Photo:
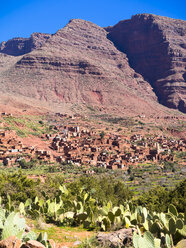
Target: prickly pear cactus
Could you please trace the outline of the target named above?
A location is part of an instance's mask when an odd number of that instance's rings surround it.
[[[147,231],[148,232],[145,232],[143,236],[140,234],[138,234],[134,233],[133,238],[133,244],[135,248],[160,248],[160,239],[158,239],[154,238],[154,237],[151,233]]]
[[[2,240],[6,239],[11,236],[16,236],[16,237],[21,239],[23,234],[25,230],[25,220],[24,218],[20,218],[18,213],[13,212],[11,213],[10,213],[8,217],[4,220],[2,228],[1,237],[0,237]]]

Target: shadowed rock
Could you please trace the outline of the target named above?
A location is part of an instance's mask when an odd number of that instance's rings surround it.
[[[176,108],[185,113],[186,113],[186,79],[185,75],[186,61],[186,21],[179,20],[148,14],[140,14],[134,16],[129,20],[125,20],[120,22],[113,27],[110,27],[106,29],[109,33],[108,37],[112,40],[119,50],[127,54],[131,67],[135,69],[135,71],[141,74],[152,86],[159,99],[159,102],[171,108]]]

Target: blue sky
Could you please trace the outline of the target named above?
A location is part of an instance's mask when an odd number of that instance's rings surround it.
[[[65,26],[70,19],[78,18],[91,21],[103,27],[116,24],[118,21],[129,18],[133,15],[139,13],[150,13],[186,20],[186,0],[110,0],[57,0],[0,0],[0,42],[15,37],[29,37],[31,33],[36,32],[54,33],[59,29]]]

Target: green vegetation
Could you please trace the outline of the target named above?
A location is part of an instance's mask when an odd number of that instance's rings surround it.
[[[23,159],[17,163],[18,168],[7,168],[7,166],[0,166],[0,172],[14,172],[21,168],[23,174],[28,175],[53,175],[53,176],[63,172],[64,180],[73,181],[75,177],[87,176],[87,171],[93,172],[92,177],[98,178],[103,176],[108,177],[112,177],[116,180],[122,181],[135,195],[141,195],[145,190],[145,192],[158,186],[162,186],[166,189],[171,189],[175,187],[179,182],[185,178],[184,165],[182,161],[184,158],[184,153],[180,152],[175,154],[182,158],[177,158],[175,162],[164,161],[160,161],[159,165],[152,162],[148,163],[139,163],[138,166],[130,166],[127,171],[117,170],[113,170],[102,168],[98,168],[94,166],[87,168],[87,164],[79,167],[71,163],[68,164],[64,162],[62,163],[47,163],[36,158],[33,159],[29,162],[27,162]],[[22,154],[21,157],[23,158],[29,156],[29,154]]]
[[[103,139],[105,135],[105,132],[103,130],[100,134],[101,139]]]
[[[93,237],[85,239],[81,244],[79,247],[80,248],[101,248],[101,247],[103,248],[103,246],[100,245],[95,236],[93,236]],[[104,244],[104,248],[108,248],[109,247],[105,245]]]
[[[37,195],[41,198],[45,199],[41,192],[43,191],[47,195],[51,197],[59,192],[59,186],[64,183],[64,176],[62,175],[46,176],[45,183],[41,183],[39,179],[36,181],[29,179],[24,175],[20,172],[16,173],[5,173],[5,172],[0,175],[0,194],[4,203],[6,203],[7,199],[7,194],[10,196],[12,201],[18,203],[24,201],[29,198],[33,199]],[[80,191],[83,186],[86,192],[91,192],[92,196],[96,197],[99,202],[105,202],[111,199],[114,204],[118,204],[122,203],[127,200],[131,199],[132,193],[125,187],[124,183],[118,180],[114,180],[114,178],[108,178],[104,177],[96,178],[83,176],[72,182],[66,183],[66,187],[68,188],[69,192],[68,199],[75,199],[76,193]]]
[[[96,198],[99,203],[103,202],[107,202],[110,200],[115,205],[124,204],[126,201],[131,199],[133,194],[132,193],[125,185],[122,181],[118,180],[113,179],[115,178],[109,177],[104,177],[106,176],[96,178],[91,176],[87,177],[83,176],[68,185],[67,186],[67,187],[74,196],[82,187],[83,187],[86,192],[88,193],[90,192],[92,197]]]
[[[83,172],[86,169],[82,169],[82,174],[80,169],[71,164],[62,166],[63,174],[54,171],[59,170],[58,166],[39,165],[33,168],[32,161],[27,163],[23,160],[23,162],[20,161],[22,167],[32,167],[31,169],[25,169],[15,172],[15,169],[3,170],[0,174],[0,194],[6,202],[6,195],[9,194],[12,200],[17,202],[24,201],[28,198],[33,198],[37,195],[42,198],[41,192],[44,191],[52,197],[52,195],[58,192],[58,187],[66,181],[66,186],[70,192],[71,199],[74,199],[75,194],[83,187],[87,193],[90,192],[92,196],[96,198],[100,202],[106,202],[111,200],[114,205],[122,204],[127,200],[133,200],[135,204],[144,206],[153,211],[166,211],[170,203],[173,203],[179,211],[184,211],[184,205],[186,205],[185,198],[186,200],[186,180],[178,181],[176,187],[166,187],[156,186],[155,181],[153,189],[142,191],[139,195],[139,185],[135,185],[134,182],[133,173],[131,168],[130,176],[132,181],[124,182],[117,172],[111,173],[114,171],[108,170],[108,172],[103,168],[95,168],[97,175],[95,176],[89,176]],[[28,179],[25,173],[29,175],[45,175],[43,179],[45,183],[41,183],[39,176],[34,176],[37,180]],[[78,175],[77,179],[75,181],[69,173],[69,169]],[[165,180],[160,175],[158,180]],[[150,184],[154,184],[152,180]]]
[[[184,163],[186,160],[186,152],[177,152],[176,154],[176,158],[179,159],[183,159]]]
[[[162,212],[166,211],[168,208],[169,204],[174,204],[178,210],[183,212],[185,211],[186,201],[186,180],[183,180],[177,187],[173,189],[168,191],[166,188],[158,186],[155,188],[141,195],[136,202],[138,204],[144,206],[153,211]]]
[[[166,247],[171,247],[177,243],[186,236],[186,215],[184,215],[183,211],[179,212],[173,204],[169,204],[168,209],[164,212],[155,212],[141,206],[137,206],[130,201],[125,200],[121,205],[119,201],[115,204],[112,203],[111,199],[107,200],[105,196],[105,201],[94,196],[94,190],[92,193],[88,187],[91,187],[91,183],[85,180],[83,183],[84,187],[79,188],[81,184],[80,180],[76,185],[70,183],[67,188],[64,184],[59,186],[52,198],[45,191],[41,191],[43,198],[37,196],[32,198],[28,198],[26,201],[22,201],[17,205],[12,201],[9,195],[3,199],[2,204],[5,210],[0,210],[3,213],[2,223],[0,227],[4,236],[1,237],[6,237],[10,234],[5,234],[4,229],[8,222],[5,216],[9,217],[13,227],[13,233],[24,240],[31,237],[31,234],[27,234],[26,238],[21,236],[24,234],[20,231],[24,229],[25,223],[23,219],[19,227],[17,222],[20,222],[18,217],[14,211],[19,211],[21,215],[27,216],[36,219],[41,217],[50,223],[54,223],[61,226],[82,226],[86,229],[91,230],[93,229],[105,231],[111,230],[115,230],[122,227],[128,228],[130,227],[138,230],[138,235],[135,231],[133,238],[133,244],[135,248],[140,247],[140,243],[142,243],[144,248],[153,247]],[[177,196],[171,191],[170,196],[180,198],[185,196],[185,181],[176,188]],[[47,238],[40,233],[38,240],[51,247],[47,243]],[[123,187],[123,185],[119,185],[120,192]],[[11,214],[9,215],[3,214],[6,212]],[[104,188],[103,192],[107,192]],[[112,191],[108,193],[112,195]],[[96,188],[95,191],[99,192]]]
[[[25,221],[24,219],[19,217],[18,213],[13,212],[9,213],[5,210],[1,208],[0,209],[0,217],[1,215],[0,222],[0,240],[2,240],[6,239],[11,236],[15,235],[16,237],[21,239],[23,235],[25,227]]]
[[[14,236],[18,238],[19,239],[21,239],[22,243],[26,242],[29,240],[36,240],[43,244],[47,248],[53,248],[48,240],[47,235],[45,232],[44,236],[41,232],[37,237],[36,233],[32,232],[25,234],[26,224],[26,222],[24,218],[20,218],[19,213],[14,211],[6,206],[6,208],[5,209],[0,206],[0,240],[4,240],[10,237]]]
[[[29,116],[17,117],[9,116],[3,118],[5,123],[6,123],[5,129],[8,130],[15,130],[17,135],[21,137],[26,137],[29,135],[40,136],[44,134],[53,132],[53,130],[51,130],[50,126],[47,125],[43,119],[42,121],[43,117],[41,116]]]
[[[37,189],[36,191],[37,183],[35,181],[27,179],[27,177],[22,175],[21,173],[4,173],[0,174],[0,195],[2,198],[3,202],[9,201],[8,200],[7,196],[11,196],[10,197],[13,202],[17,202],[26,201],[27,198],[34,197],[37,195]]]
[[[175,187],[179,182],[185,178],[185,173],[183,172],[184,166],[182,163],[175,161],[177,162],[160,161],[160,164],[148,163],[139,163],[137,167],[132,167],[132,166],[128,169],[128,173],[129,174],[124,177],[128,186],[132,191],[136,191],[139,196],[142,192],[146,192],[151,189],[156,188],[156,186],[161,186],[166,189],[171,189]]]

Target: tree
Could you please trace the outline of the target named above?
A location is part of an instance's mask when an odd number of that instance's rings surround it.
[[[105,132],[103,130],[100,134],[101,139],[103,139],[105,135]]]

